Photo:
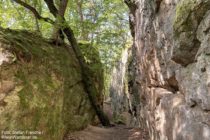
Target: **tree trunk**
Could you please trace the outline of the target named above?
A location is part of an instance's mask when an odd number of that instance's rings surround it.
[[[68,39],[69,43],[70,41],[71,46],[73,49],[75,53],[77,58],[79,61],[82,71],[82,81],[84,85],[84,87],[88,95],[90,101],[99,119],[102,124],[102,125],[106,126],[110,126],[110,123],[108,118],[104,113],[100,106],[100,104],[97,104],[97,98],[94,96],[97,91],[95,86],[91,78],[90,78],[92,74],[88,66],[85,62],[83,55],[82,55],[80,50],[79,50],[77,42],[74,36],[73,31],[69,28],[71,27],[67,27],[63,30]]]
[[[79,14],[80,20],[81,29],[80,38],[83,40],[88,40],[88,34],[86,30],[85,31],[84,22],[84,17],[82,9],[83,7],[83,0],[76,0],[77,8],[77,13]]]
[[[59,9],[55,11],[57,11],[57,13],[52,15],[57,15],[55,16],[56,20],[53,31],[52,37],[56,42],[63,41],[64,39],[64,37],[61,29],[62,27],[60,26],[63,26],[63,20],[66,9],[67,8],[68,0],[60,0]]]
[[[91,78],[92,76],[92,74],[87,64],[86,63],[84,58],[79,48],[77,41],[75,37],[72,29],[68,26],[67,25],[64,17],[65,9],[62,8],[66,8],[65,4],[67,5],[68,0],[61,0],[61,5],[59,11],[61,11],[61,13],[58,12],[60,17],[61,16],[62,16],[62,20],[61,23],[66,26],[62,27],[61,28],[66,36],[78,60],[81,67],[82,76],[82,80],[84,87],[84,88],[88,95],[90,101],[102,125],[106,126],[110,126],[110,123],[108,118],[103,111],[100,106],[100,104],[97,104],[97,100],[96,95],[95,97],[97,91],[95,86]],[[52,13],[53,15],[57,15],[56,13]],[[51,8],[49,4],[48,7],[49,9]],[[51,11],[57,11],[55,10],[49,10]],[[53,7],[55,7],[54,5]],[[56,16],[55,18],[57,18]],[[51,5],[52,7],[52,4]]]
[[[35,24],[36,32],[40,34],[41,34],[39,23],[37,18],[35,16]]]

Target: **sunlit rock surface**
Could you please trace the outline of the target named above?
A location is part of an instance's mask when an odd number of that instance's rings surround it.
[[[136,96],[132,94],[130,94],[128,83],[130,78],[128,73],[127,72],[128,66],[129,68],[130,58],[130,49],[127,48],[123,50],[121,57],[117,63],[116,66],[114,66],[111,77],[112,79],[110,85],[110,103],[112,112],[111,113],[112,115],[111,120],[112,118],[115,123],[121,123],[125,124],[130,127],[138,127],[139,123],[138,118],[137,120],[136,107],[139,105],[138,98],[134,97]],[[137,102],[136,100],[137,98]]]
[[[95,117],[95,113],[89,101],[87,94],[84,89],[82,83],[80,66],[72,50],[67,48],[64,44],[60,46],[55,45],[35,34],[25,31],[16,31],[0,28],[0,139],[4,139],[2,133],[4,131],[41,131],[42,135],[37,135],[38,139],[43,140],[61,140],[66,132],[70,130],[79,130],[85,127],[93,121]],[[93,78],[97,84],[98,93],[97,98],[101,103],[101,98],[100,93],[102,92],[103,76],[101,69],[96,70],[90,67],[94,74]],[[91,67],[96,63],[100,63],[94,55],[94,64],[88,54],[84,54],[89,61]],[[88,46],[83,43],[82,47],[84,51]]]
[[[133,59],[132,68],[130,71],[133,75],[133,90],[139,94],[140,104],[140,118],[142,127],[147,127],[149,131],[151,140],[210,140],[210,54],[210,0],[125,0],[130,9],[130,23],[133,36],[133,45],[132,50]]]
[[[127,63],[128,55],[128,51],[127,49],[123,51],[121,58],[113,69],[111,77],[110,90],[110,100],[112,111],[113,117],[115,122],[119,121],[123,122],[125,121],[122,115],[123,112],[127,112],[128,108],[128,101],[129,97],[127,93],[126,94],[125,86],[126,76],[125,78]]]

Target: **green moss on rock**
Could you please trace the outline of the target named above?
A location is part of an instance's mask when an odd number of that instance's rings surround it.
[[[174,28],[175,36],[177,36],[177,37],[183,32],[191,32],[192,36],[194,31],[195,32],[196,31],[199,24],[203,18],[206,12],[209,10],[210,2],[209,0],[205,0],[201,1],[197,0],[183,0],[177,5],[176,10],[176,14],[175,21],[173,26]]]
[[[89,66],[92,77],[92,81],[94,81],[94,85],[95,85],[98,92],[96,92],[96,95],[95,95],[98,102],[97,104],[102,104],[103,102],[103,95],[102,97],[104,90],[104,75],[103,66],[100,60],[99,52],[96,47],[92,46],[91,45],[91,44],[87,42],[81,41],[79,44],[81,52],[85,56],[85,60],[86,62]]]
[[[172,58],[174,61],[183,65],[187,65],[193,62],[198,49],[200,47],[200,43],[196,36],[196,32],[199,25],[205,15],[205,14],[209,9],[210,5],[210,1],[208,0],[181,0],[178,4],[176,8],[176,13],[175,20],[173,25],[174,33],[175,45],[173,53],[173,58]]]
[[[7,29],[0,29],[0,48],[8,51],[15,56],[14,57],[11,62],[0,66],[1,70],[1,81],[13,81],[15,84],[15,88],[7,94],[3,100],[7,104],[4,106],[0,105],[0,130],[36,130],[43,131],[43,135],[39,136],[39,139],[44,140],[48,139],[55,140],[61,139],[66,131],[73,130],[78,130],[83,128],[93,121],[95,114],[94,110],[92,108],[87,95],[84,90],[81,81],[81,72],[79,64],[72,50],[67,50],[65,46],[56,46],[50,43],[45,39],[35,34],[25,31],[15,31]],[[101,85],[103,81],[98,79],[103,79],[101,73],[96,72],[92,69],[95,74],[93,78]],[[98,93],[103,89],[102,87],[98,88]],[[98,94],[97,98],[100,99],[102,95]],[[94,62],[89,65],[93,67]]]

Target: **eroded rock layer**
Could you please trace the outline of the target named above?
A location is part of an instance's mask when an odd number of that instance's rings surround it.
[[[140,102],[140,118],[142,127],[147,126],[149,131],[151,140],[210,140],[210,54],[210,0],[124,0],[130,9],[130,25],[133,37],[133,60],[131,72],[133,76],[132,81],[132,88],[138,90],[132,90],[139,94]]]

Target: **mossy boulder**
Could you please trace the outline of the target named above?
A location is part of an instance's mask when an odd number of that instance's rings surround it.
[[[88,98],[87,94],[84,90],[81,77],[81,68],[72,50],[67,48],[65,44],[58,46],[48,42],[47,40],[35,34],[25,31],[15,31],[8,29],[4,29],[0,28],[0,119],[1,117],[0,126],[0,131],[9,131],[13,130],[30,131],[41,131],[42,135],[38,135],[38,139],[44,140],[48,139],[55,140],[63,139],[62,138],[66,131],[72,130],[72,131],[81,129],[85,127],[93,121],[95,117],[95,111],[93,110]],[[103,82],[103,75],[100,73],[96,72],[92,79],[97,79],[97,83]],[[101,99],[101,94],[97,94],[97,99]],[[98,89],[98,93],[101,93],[102,87]],[[99,64],[101,60],[97,60]]]

